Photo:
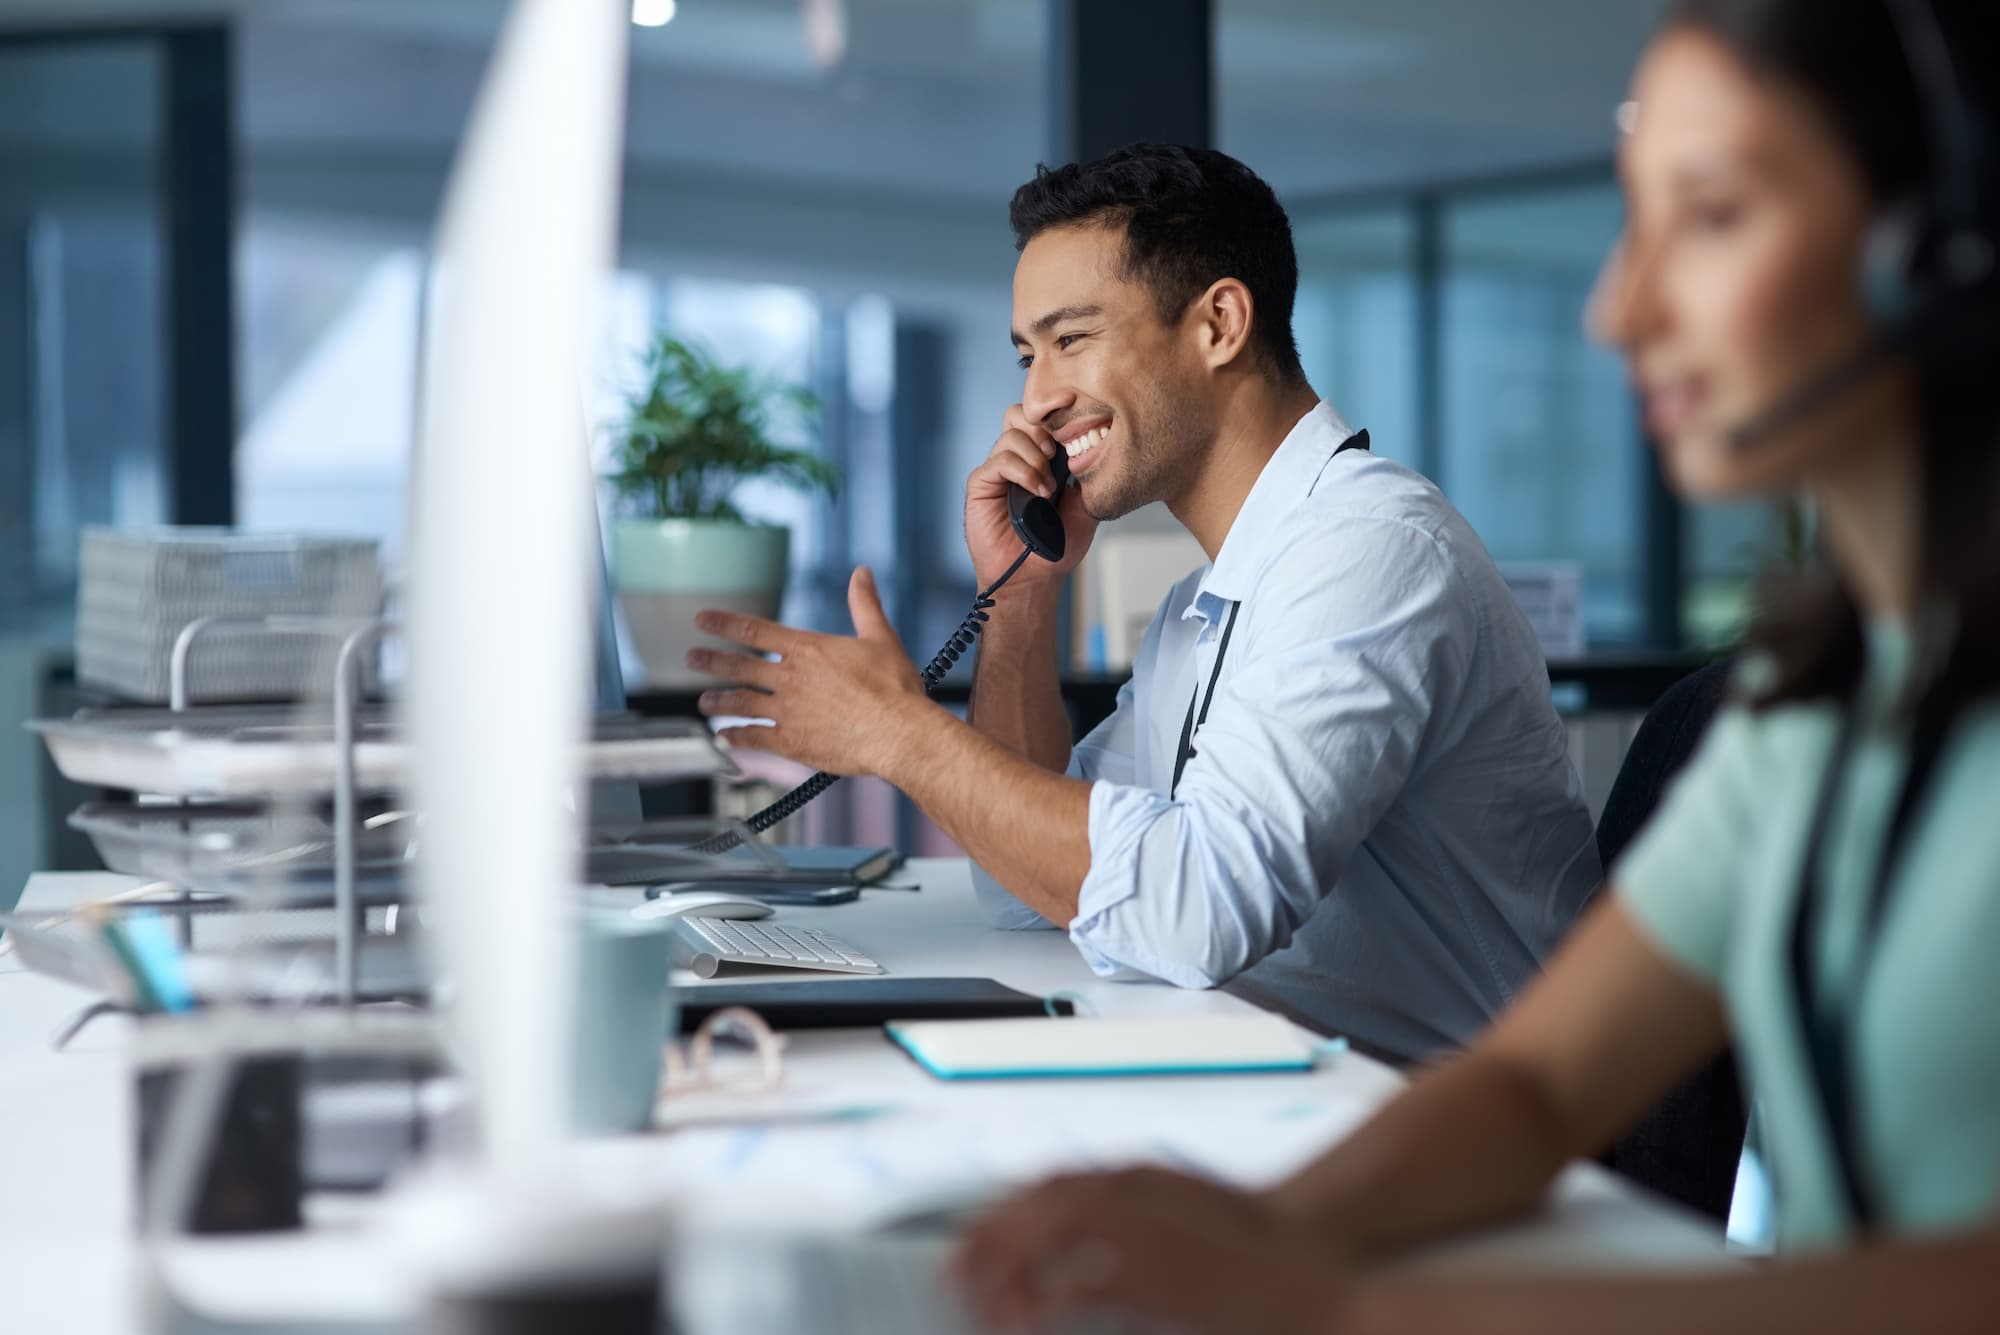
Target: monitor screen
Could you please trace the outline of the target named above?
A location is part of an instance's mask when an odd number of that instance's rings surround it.
[[[592,532],[596,540],[599,576],[595,638],[595,712],[600,716],[624,712],[627,706],[614,615],[614,603],[598,508],[592,501]],[[636,826],[644,819],[637,782],[613,781],[592,784],[590,822],[595,829]],[[584,441],[589,439],[586,426]]]

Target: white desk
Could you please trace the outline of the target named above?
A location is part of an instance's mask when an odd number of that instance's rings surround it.
[[[933,1080],[873,1031],[817,1031],[791,1036],[786,1090],[764,1126],[710,1126],[605,1145],[674,1198],[750,1221],[795,1221],[803,1211],[835,1224],[850,1194],[839,1186],[817,1201],[809,1188],[775,1192],[753,1172],[734,1180],[717,1170],[716,1155],[826,1165],[828,1179],[858,1172],[919,1173],[962,1143],[984,1173],[1032,1172],[1057,1145],[1073,1140],[1083,1161],[1125,1157],[1117,1141],[1092,1134],[1097,1123],[1126,1124],[1162,1142],[1161,1154],[1248,1178],[1271,1174],[1387,1098],[1401,1082],[1393,1071],[1352,1053],[1309,1075],[952,1084]],[[100,1020],[61,1055],[48,1050],[52,1033],[89,998],[69,986],[24,973],[14,958],[0,960],[0,1271],[0,1329],[126,1335],[135,1330],[131,1082],[123,1056],[127,1022]],[[1104,1014],[1216,1013],[1248,1008],[1228,994],[1096,981],[1060,932],[995,933],[978,918],[963,862],[911,863],[921,893],[874,889],[850,906],[781,910],[782,920],[826,927],[867,950],[898,976],[983,975],[1030,993],[1077,992]],[[379,1283],[380,1243],[361,1232],[190,1242],[174,1261],[176,1281],[203,1310],[240,1316],[377,1317],[402,1295]],[[1540,1218],[1440,1254],[1516,1265],[1717,1264],[1725,1256],[1715,1228],[1588,1165],[1572,1169]],[[60,908],[131,884],[123,878],[76,874],[33,877],[20,904],[26,910]],[[803,1114],[860,1101],[882,1109],[862,1123],[829,1123]]]

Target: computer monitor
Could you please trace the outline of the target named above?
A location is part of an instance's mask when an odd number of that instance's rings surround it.
[[[627,705],[615,623],[613,598],[597,507],[592,503],[592,520],[599,556],[598,610],[595,635],[595,710],[601,716],[625,712]],[[590,819],[593,827],[601,830],[635,827],[644,819],[638,783],[628,780],[593,782],[590,797]]]
[[[613,269],[629,23],[616,8],[557,0],[515,0],[483,82],[443,200],[436,251],[446,286],[430,331],[411,573],[409,720],[414,794],[427,822],[417,871],[443,967],[456,986],[442,1017],[472,1079],[485,1157],[501,1182],[526,1180],[570,1134],[576,911],[559,882],[572,875],[578,816],[555,805],[546,789],[580,784],[577,744],[586,682],[604,698],[607,654],[585,659],[574,613],[603,584],[602,555],[595,582],[579,548],[598,530],[585,455],[567,456],[536,435],[577,428],[576,449],[583,450],[579,353],[594,337],[590,291]],[[496,562],[495,534],[507,544]]]

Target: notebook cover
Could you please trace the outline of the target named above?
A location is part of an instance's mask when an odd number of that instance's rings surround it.
[[[1310,1071],[1314,1057],[1306,1041],[1286,1022],[1271,1015],[1075,1018],[1058,1023],[1026,1019],[961,1022],[898,1022],[887,1025],[888,1035],[931,1074],[943,1079],[1139,1076]]]
[[[901,865],[903,858],[890,847],[806,846],[781,845],[774,849],[794,875],[803,878],[843,879],[856,884],[865,884],[880,879]],[[760,865],[744,873],[754,879],[769,879]]]
[[[786,864],[782,870],[769,867],[755,853],[739,848],[726,855],[723,866],[702,870],[699,875],[680,878],[652,877],[664,884],[724,888],[739,880],[769,885],[787,884],[814,887],[841,885],[866,886],[882,879],[902,865],[903,857],[888,847],[845,847],[778,846],[770,849]]]
[[[714,984],[677,990],[680,1031],[691,1032],[709,1015],[725,1006],[742,1005],[756,1012],[776,1030],[875,1027],[897,1020],[1002,1018],[1047,1015],[1042,999],[981,977],[911,978],[891,976],[772,982]],[[1072,1010],[1068,1002],[1055,1002],[1056,1013],[1066,1015]]]

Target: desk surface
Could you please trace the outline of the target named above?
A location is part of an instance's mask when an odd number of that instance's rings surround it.
[[[1307,1075],[954,1083],[933,1080],[873,1031],[822,1031],[790,1035],[785,1090],[749,1108],[692,1095],[676,1113],[689,1123],[666,1135],[605,1142],[602,1151],[701,1219],[796,1224],[802,1215],[838,1227],[903,1192],[914,1199],[949,1177],[1028,1178],[1061,1164],[1163,1159],[1249,1181],[1281,1174],[1394,1093],[1398,1075],[1353,1053]],[[11,956],[0,960],[0,1305],[0,1329],[118,1335],[138,1330],[131,1180],[131,1100],[123,1021],[100,1021],[61,1055],[48,1049],[55,1030],[90,999],[77,989],[28,973]],[[1240,1013],[1249,1005],[1225,994],[1095,980],[1061,932],[995,933],[977,915],[963,862],[915,861],[903,875],[922,890],[871,889],[855,905],[781,911],[781,920],[825,927],[854,941],[899,976],[982,975],[1031,993],[1075,992],[1102,1014]],[[243,1241],[193,1240],[177,1249],[171,1273],[197,1307],[217,1315],[367,1317],[408,1298],[390,1286],[356,1283],[381,1269],[382,1247],[364,1229]],[[1539,1217],[1439,1254],[1440,1264],[1468,1257],[1511,1265],[1714,1264],[1724,1256],[1715,1228],[1587,1164],[1571,1169]],[[33,877],[21,907],[60,908],[131,884],[125,878],[80,874]]]

